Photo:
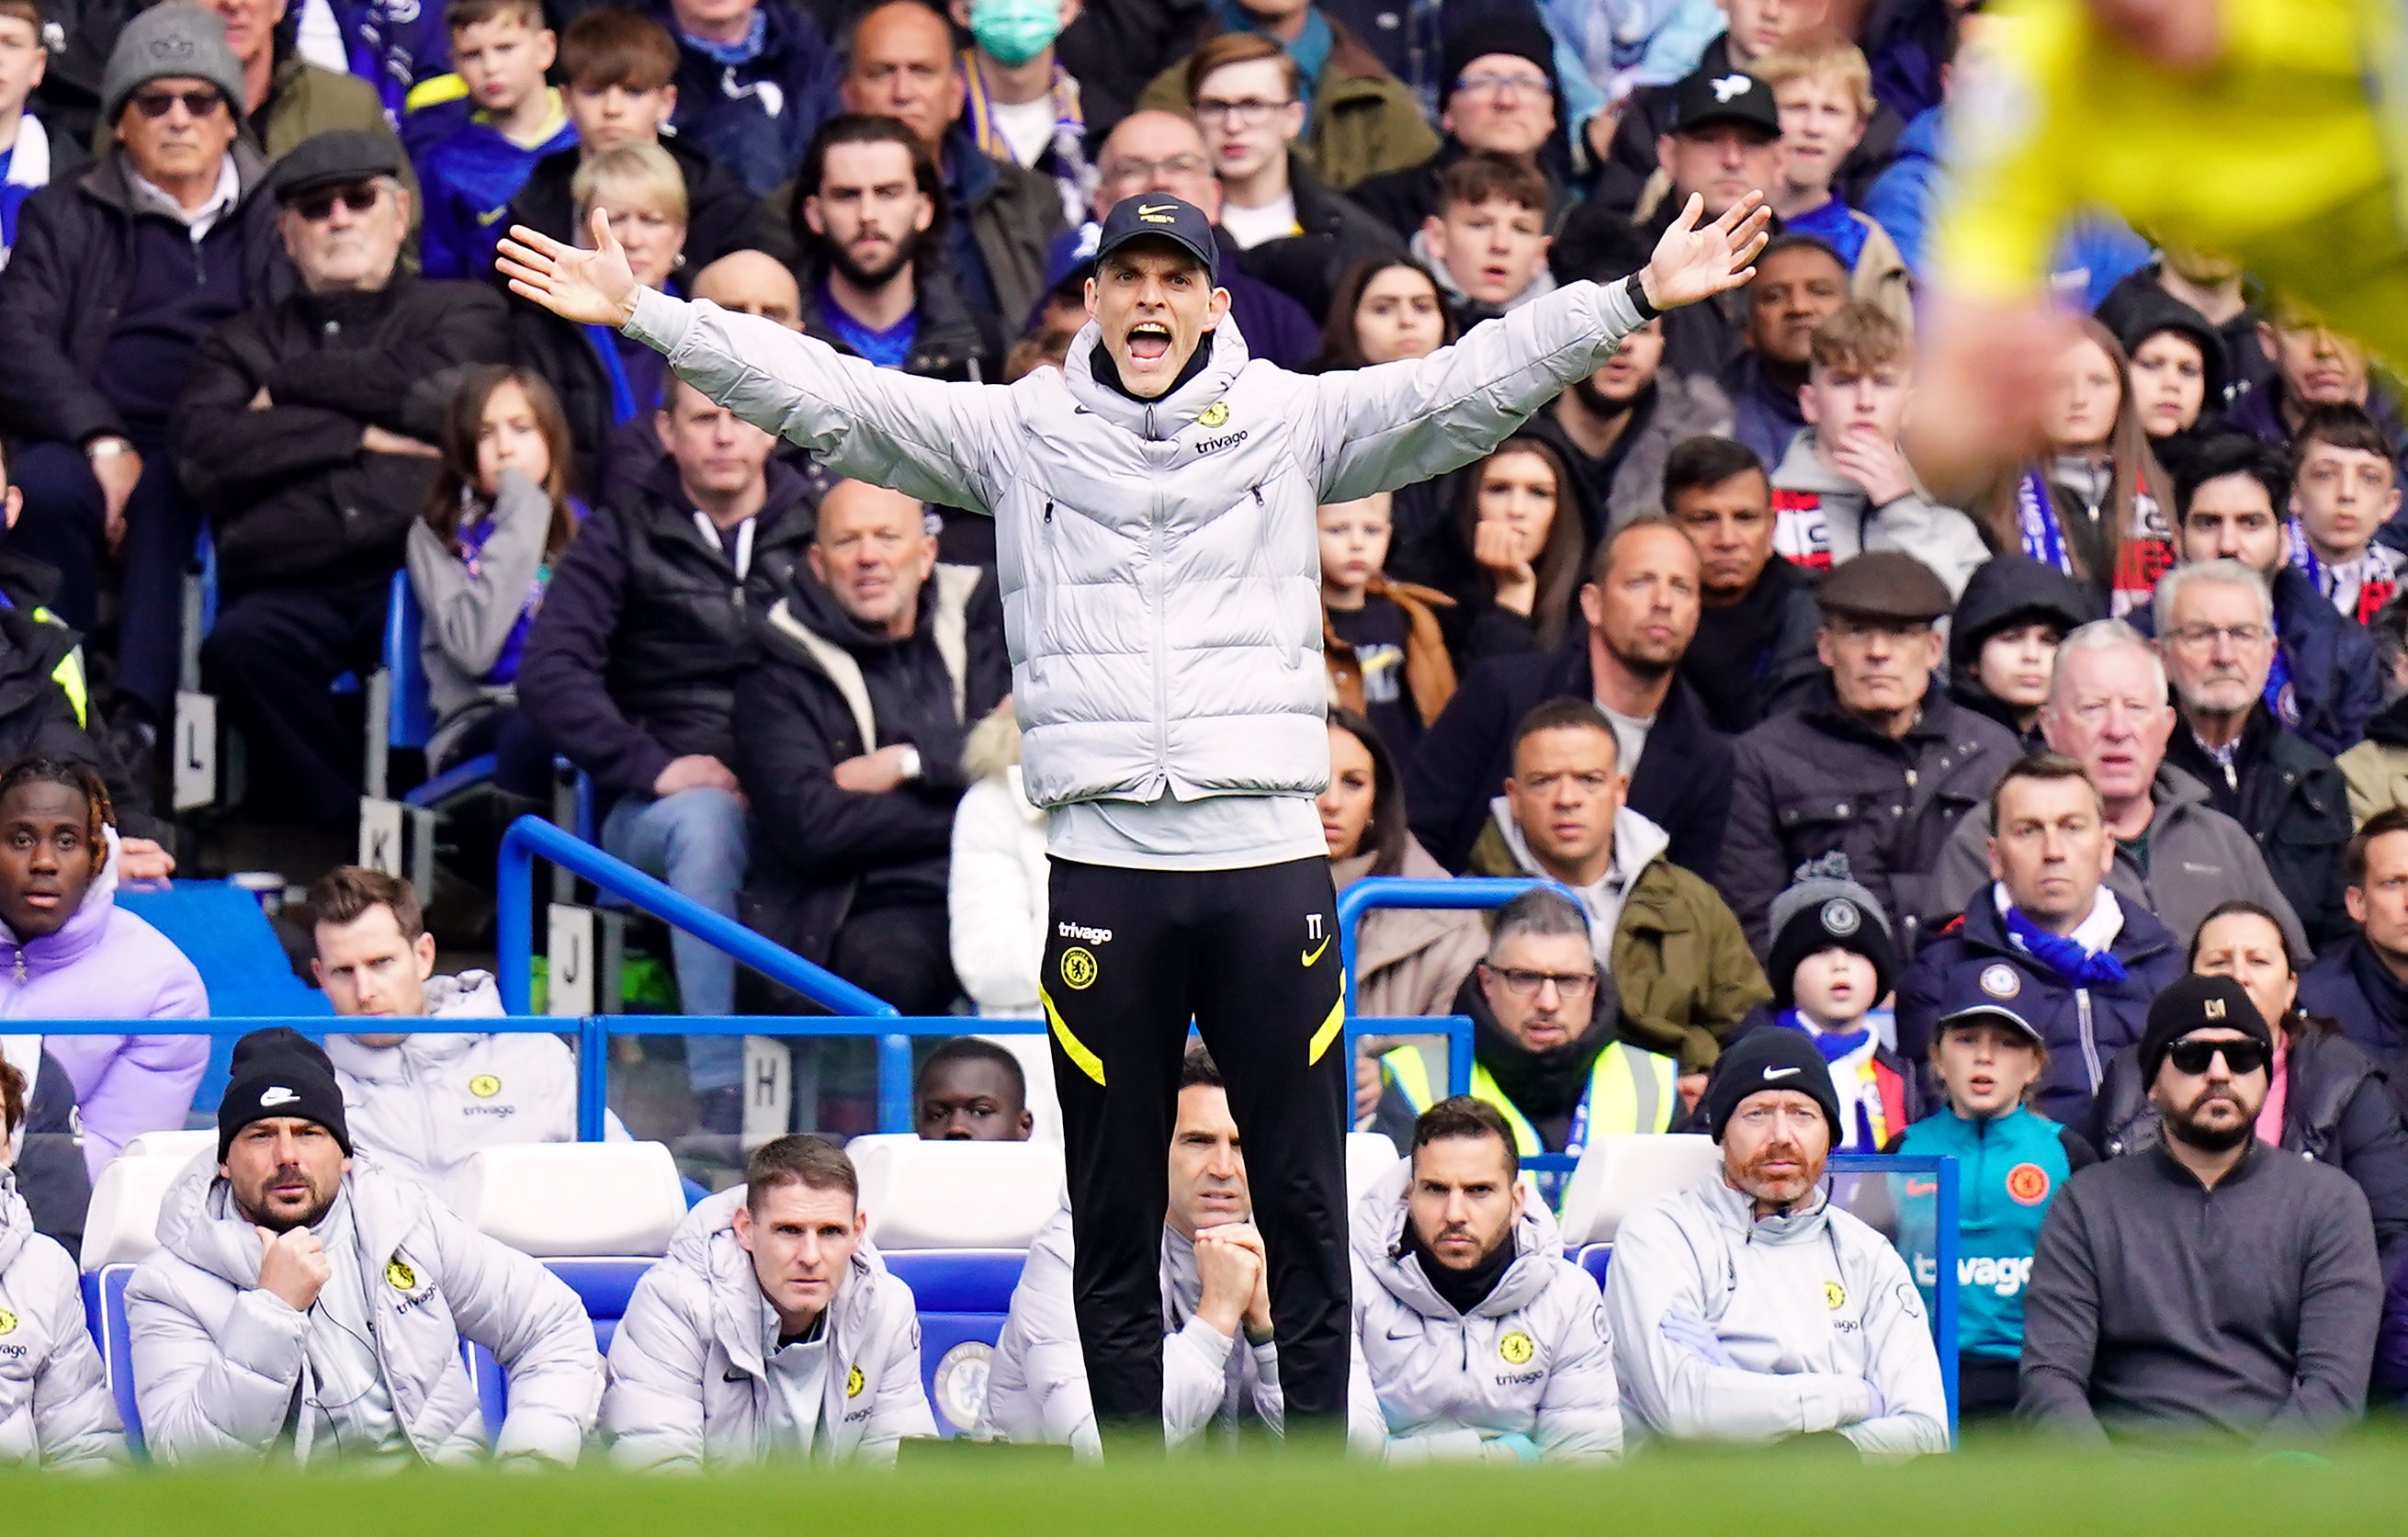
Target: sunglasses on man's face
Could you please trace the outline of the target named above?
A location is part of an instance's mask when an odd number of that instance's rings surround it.
[[[355,215],[365,213],[376,206],[380,195],[380,190],[373,184],[362,184],[319,190],[294,199],[288,206],[307,222],[315,223],[328,219],[338,202]]]
[[[2268,1065],[2270,1055],[2267,1047],[2260,1042],[2245,1040],[2179,1041],[2169,1049],[2168,1057],[2177,1070],[2188,1076],[2202,1076],[2208,1072],[2214,1057],[2221,1054],[2230,1074],[2237,1077],[2258,1071]]]
[[[144,117],[153,119],[165,118],[176,103],[182,102],[189,115],[197,120],[212,116],[224,103],[224,96],[213,88],[198,88],[182,92],[167,91],[139,93],[134,99],[134,105]]]

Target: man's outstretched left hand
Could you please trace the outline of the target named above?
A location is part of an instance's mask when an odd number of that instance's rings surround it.
[[[1651,306],[1661,311],[1690,304],[1743,285],[1755,277],[1753,262],[1765,246],[1770,214],[1760,193],[1749,193],[1719,218],[1700,225],[1703,198],[1694,194],[1665,232],[1640,280]]]

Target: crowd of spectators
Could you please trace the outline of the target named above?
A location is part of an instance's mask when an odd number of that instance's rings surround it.
[[[396,571],[423,613],[435,771],[490,752],[504,794],[546,798],[563,762],[593,783],[604,849],[911,1014],[1037,1015],[1047,917],[1042,819],[1024,793],[995,536],[984,518],[848,480],[677,380],[650,347],[512,297],[492,268],[509,225],[589,242],[607,225],[642,282],[767,318],[880,369],[984,384],[1072,364],[1102,216],[1125,197],[1168,194],[1205,210],[1247,354],[1304,371],[1401,365],[1563,286],[1634,271],[1686,205],[1769,204],[1774,234],[1742,290],[1653,318],[1493,452],[1419,484],[1319,510],[1331,780],[1317,804],[1334,879],[1525,875],[1555,885],[1498,912],[1377,912],[1353,951],[1360,1012],[1397,1023],[1356,1064],[1356,1118],[1411,1158],[1355,1270],[1370,1317],[1527,1319],[1563,1387],[1492,1408],[1536,1452],[1613,1452],[1627,1425],[1666,1436],[1841,1432],[1869,1452],[1931,1444],[1919,1315],[1882,1239],[1810,1198],[1827,1152],[1945,1151],[1967,1160],[1966,1403],[2089,1434],[2154,1420],[2286,1439],[2408,1390],[2408,425],[2364,348],[2208,253],[2151,246],[2103,215],[2068,231],[2059,291],[2081,301],[2024,456],[1960,484],[1917,467],[1918,303],[1966,6],[1882,6],[1850,36],[1821,0],[1555,0],[1387,12],[1349,0],[1081,6],[1076,0],[454,0],[442,9],[187,0],[124,8],[0,0],[0,414],[7,531],[0,568],[0,966],[14,965],[17,1017],[181,1018],[208,1008],[193,965],[111,895],[178,869],[157,782],[188,654],[245,749],[239,817],[340,829],[359,815],[359,722],[337,682],[377,668]],[[637,1462],[696,1461],[801,1429],[821,1391],[837,1449],[921,1431],[897,1374],[864,1430],[810,1341],[830,1306],[886,1339],[899,1328],[834,1148],[776,1143],[749,1200],[719,1197],[630,1316],[598,1415]],[[568,1136],[566,1063],[544,1037],[366,1034],[240,1064],[336,1085],[329,1135],[440,1193],[500,1118],[427,1085],[508,1083],[517,1135]],[[1216,1074],[1189,1063],[1164,1243],[1175,1439],[1248,1410],[1278,1423],[1258,1244],[1207,1236],[1244,1190]],[[182,1125],[203,1062],[198,1041],[139,1035],[7,1040],[21,1183],[38,1226],[136,1134]],[[1598,1136],[1684,1129],[1722,1142],[1727,1176],[1627,1226],[1602,1315],[1569,1308],[1546,1256],[1561,1176],[1522,1189],[1488,1155],[1576,1154]],[[496,1013],[490,979],[443,979],[414,893],[344,870],[311,894],[316,977],[344,1015]],[[197,1188],[136,1311],[197,1363],[245,1284],[317,1297],[322,1256],[230,1254],[224,1196]],[[914,1108],[924,1136],[1059,1136],[1044,1056],[970,1038],[927,1062]],[[1068,1310],[1068,1226],[1038,1245],[989,1403],[997,1427],[1082,1444],[1093,1418],[1044,1383]],[[697,1016],[806,1008],[682,930],[668,941],[678,1006]],[[593,1429],[600,1368],[532,1336],[531,1453]],[[779,1329],[742,1328],[768,1397],[719,1396],[712,1314],[750,1257]],[[742,1130],[742,1038],[684,1043],[695,1126]],[[1446,1386],[1376,1355],[1390,1444],[1438,1453]],[[418,1189],[360,1180],[346,1223],[423,1225],[454,1264],[478,1261]],[[774,1292],[763,1233],[843,1249],[808,1306]],[[1805,1344],[1790,1288],[1828,1257],[1856,1338]],[[1412,1018],[1459,1013],[1476,1036],[1469,1102]],[[384,1405],[360,1422],[436,1459],[462,1427]],[[250,1433],[199,1412],[154,1434],[205,1447]],[[633,1366],[705,1360],[700,1402]],[[480,1282],[540,1314],[559,1299],[500,1268]],[[280,1124],[253,1171],[321,1157]],[[1806,1092],[1746,1097],[1731,1061]],[[205,567],[214,598],[202,634],[182,588]],[[293,1435],[359,1429],[313,1404]],[[195,1405],[223,1363],[176,1369]],[[363,1369],[318,1339],[312,1371]]]

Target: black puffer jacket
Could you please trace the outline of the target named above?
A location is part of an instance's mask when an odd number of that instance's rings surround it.
[[[677,756],[707,754],[732,767],[734,684],[751,657],[752,619],[776,601],[811,538],[813,516],[803,480],[772,459],[746,574],[738,575],[719,539],[701,531],[672,461],[664,459],[641,492],[590,517],[560,563],[526,643],[518,683],[520,705],[552,742],[611,793],[649,794],[661,770]]]
[[[18,607],[0,608],[0,765],[32,754],[83,760],[98,768],[108,789],[120,831],[126,836],[163,840],[172,836],[150,812],[149,796],[111,749],[105,725],[94,720],[78,631]],[[0,579],[22,567],[0,558]]]
[[[126,431],[118,411],[92,382],[134,279],[135,206],[123,153],[114,151],[77,177],[44,187],[25,201],[0,299],[0,429],[21,438],[79,443],[93,437]],[[276,206],[264,188],[267,165],[247,141],[237,139],[233,150],[241,198],[232,217],[242,226],[244,294],[253,307],[273,304],[294,291],[296,280],[276,226]]]
[[[922,589],[914,633],[902,641],[867,631],[844,612],[809,568],[797,567],[758,632],[758,657],[735,688],[734,767],[752,804],[754,839],[741,908],[748,926],[815,962],[827,962],[838,932],[864,884],[875,884],[882,898],[945,903],[953,808],[970,781],[959,763],[965,736],[1011,688],[998,584],[992,569],[940,565]],[[838,787],[832,772],[840,762],[897,743],[912,744],[921,756],[921,777],[887,793],[864,795]]]
[[[2006,728],[1947,699],[1936,687],[1927,694],[1919,718],[1899,740],[1877,733],[1842,710],[1827,677],[1805,707],[1767,721],[1737,740],[1729,825],[1724,840],[1716,882],[1760,957],[1769,950],[1768,910],[1800,864],[1834,851],[1846,854],[1852,875],[1881,902],[1910,955],[1919,939],[1956,914],[1936,899],[1931,874],[1958,821],[1985,799],[1998,778],[2022,751]]]
[[[174,450],[184,486],[211,516],[222,581],[233,593],[266,587],[328,586],[383,578],[398,567],[408,528],[423,512],[437,469],[433,458],[365,452],[360,438],[369,424],[425,442],[438,438],[446,396],[463,366],[507,357],[505,306],[481,284],[424,281],[398,273],[381,291],[313,294],[303,292],[221,324],[202,341],[173,418]],[[264,390],[273,404],[255,410],[251,403]]]
[[[2206,785],[2214,807],[2239,821],[2258,845],[2271,877],[2296,912],[2313,950],[2354,930],[2343,903],[2346,847],[2354,831],[2346,781],[2334,761],[2277,723],[2262,701],[2255,708],[2235,750],[2236,785],[2186,726],[2177,725],[2165,759]]]
[[[2341,1170],[2356,1180],[2366,1194],[2388,1274],[2408,1253],[2408,1134],[2388,1088],[2386,1069],[2326,1021],[2294,1014],[2286,1055],[2287,1081],[2281,1143],[2284,1149]],[[2096,1101],[2095,1140],[2104,1155],[2113,1157],[2147,1149],[2162,1136],[2159,1117],[2142,1079],[2136,1047],[2118,1054],[2109,1065]]]

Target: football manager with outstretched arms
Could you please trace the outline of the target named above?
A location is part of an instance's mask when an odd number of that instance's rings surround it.
[[[1424,481],[1484,454],[1655,314],[1746,283],[1767,219],[1753,196],[1702,227],[1697,199],[1671,223],[1643,271],[1610,283],[1573,282],[1421,360],[1305,378],[1251,359],[1216,280],[1216,242],[1205,213],[1176,197],[1145,194],[1109,211],[1086,296],[1089,317],[1064,366],[996,388],[929,381],[875,368],[769,322],[642,288],[602,219],[583,250],[515,227],[497,263],[516,293],[578,323],[610,324],[664,352],[676,375],[744,418],[814,452],[833,473],[995,516],[1027,796],[1047,812],[1051,926],[1040,997],[1053,1035],[1069,1169],[1078,1325],[1101,1439],[1162,1436],[1162,1338],[1158,1242],[1168,1198],[1163,1175],[1187,1024],[1192,1016],[1221,1067],[1252,1171],[1289,1428],[1339,1428],[1346,1406],[1351,1314],[1341,1138],[1348,1089],[1333,890],[1313,799],[1328,775],[1315,507]]]

